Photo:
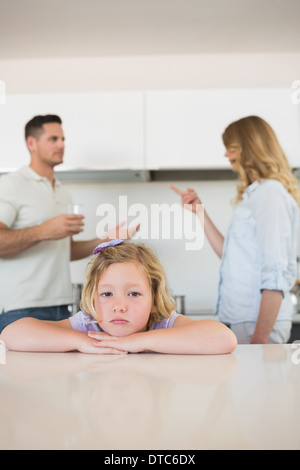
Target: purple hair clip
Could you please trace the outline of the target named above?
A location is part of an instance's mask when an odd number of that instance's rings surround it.
[[[125,241],[120,239],[115,239],[113,240],[108,241],[110,242],[105,242],[98,245],[93,252],[94,254],[98,254],[98,253],[103,251],[107,248],[109,247],[113,247],[121,244]]]

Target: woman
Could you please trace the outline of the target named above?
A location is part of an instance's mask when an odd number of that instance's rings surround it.
[[[253,343],[286,343],[290,336],[293,307],[289,293],[296,281],[296,263],[300,194],[297,182],[274,132],[267,122],[257,116],[249,116],[234,122],[228,126],[222,136],[226,151],[225,156],[229,159],[233,171],[238,173],[240,180],[236,199],[237,205],[225,240],[205,211],[204,216],[204,231],[210,243],[217,254],[222,260],[220,272],[219,294],[217,310],[220,320],[230,325],[237,337],[240,344]],[[187,204],[203,220],[203,206],[194,190],[181,191],[173,186],[174,190],[181,195],[183,204]]]

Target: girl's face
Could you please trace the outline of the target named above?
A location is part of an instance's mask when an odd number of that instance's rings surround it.
[[[136,263],[131,262],[111,264],[104,272],[99,281],[94,301],[94,306],[101,329],[110,335],[120,337],[146,330],[150,314],[154,311],[152,295],[150,284],[146,275]]]

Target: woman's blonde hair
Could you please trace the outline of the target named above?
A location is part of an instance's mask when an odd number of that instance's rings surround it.
[[[237,163],[239,176],[241,181],[238,187],[238,192],[236,200],[240,201],[245,190],[253,181],[259,181],[262,179],[272,179],[280,181],[300,206],[300,193],[297,179],[293,174],[287,159],[279,143],[275,133],[269,124],[261,118],[256,116],[250,116],[241,119],[230,124],[225,130],[222,136],[223,142],[226,148],[236,148],[238,156]]]
[[[116,246],[108,247],[103,251],[93,256],[88,265],[86,279],[81,298],[81,308],[97,321],[97,316],[94,307],[94,300],[100,278],[108,267],[115,263],[134,262],[144,271],[149,281],[152,294],[153,304],[155,311],[150,313],[148,325],[149,330],[155,322],[160,321],[164,318],[169,318],[172,312],[175,308],[174,302],[169,292],[165,273],[161,264],[158,259],[150,249],[141,244],[136,244],[128,242],[124,242]]]

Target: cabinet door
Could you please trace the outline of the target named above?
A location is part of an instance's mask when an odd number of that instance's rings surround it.
[[[203,89],[199,90],[152,91],[146,93],[146,165],[148,169],[194,168],[213,169],[229,168],[230,166],[224,156],[225,151],[221,136],[227,125],[236,120],[249,115],[258,115],[267,121],[273,128],[292,166],[300,167],[300,142],[299,105],[292,103],[292,89],[244,89],[237,90]]]
[[[24,125],[34,116],[40,114],[57,114],[62,118],[66,142],[64,164],[59,166],[58,170],[86,168],[105,169],[144,169],[143,98],[142,92],[105,92],[101,93],[82,93],[70,94],[66,93],[23,95],[7,95],[5,105],[0,106],[0,170],[13,170],[28,163],[30,158],[24,140]]]

